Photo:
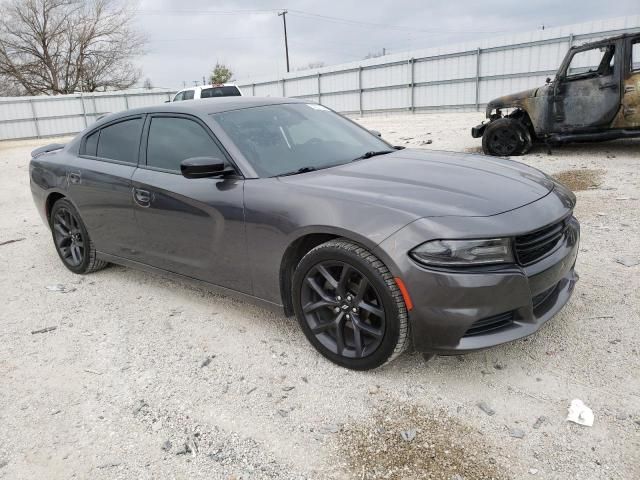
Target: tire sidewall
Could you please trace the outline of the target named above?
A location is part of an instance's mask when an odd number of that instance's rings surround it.
[[[90,252],[91,244],[89,236],[83,221],[74,205],[66,199],[60,199],[52,207],[49,220],[49,224],[55,249],[60,259],[66,268],[75,273],[80,274],[84,273],[87,271],[90,261]],[[62,208],[69,210],[75,217],[78,221],[79,226],[85,246],[83,253],[83,261],[77,266],[69,265],[64,259],[59,249],[56,244],[54,226],[55,213]]]
[[[321,247],[308,253],[299,263],[294,273],[292,285],[292,296],[295,314],[306,337],[319,353],[338,365],[355,370],[368,370],[381,366],[391,357],[398,342],[400,331],[400,325],[398,320],[399,308],[381,274],[354,252],[334,246]],[[364,274],[378,295],[382,302],[385,314],[385,330],[383,340],[376,350],[370,355],[361,359],[343,357],[328,350],[316,337],[307,323],[301,306],[301,291],[304,280],[312,267],[323,261],[339,261],[349,264]]]

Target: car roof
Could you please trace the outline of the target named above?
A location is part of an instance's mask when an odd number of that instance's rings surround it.
[[[269,105],[299,103],[314,103],[307,100],[279,97],[249,97],[234,96],[230,97],[218,97],[212,98],[191,100],[183,102],[174,102],[161,104],[153,106],[138,108],[107,115],[95,124],[109,122],[122,117],[126,117],[138,114],[157,113],[179,113],[201,115],[205,115],[219,113],[228,111]]]
[[[225,83],[223,84],[214,84],[200,85],[191,87],[187,87],[178,91],[176,94],[186,91],[193,91],[206,89],[220,87],[234,87],[238,88],[236,84],[234,83]]]
[[[603,43],[614,42],[614,41],[623,40],[627,38],[638,36],[639,32],[635,32],[631,33],[627,33],[610,37],[606,37],[595,40],[585,43],[577,45],[572,46],[571,50],[581,49],[587,47],[593,46],[597,46]]]

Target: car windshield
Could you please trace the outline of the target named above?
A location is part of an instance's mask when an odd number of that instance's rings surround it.
[[[316,104],[293,103],[261,106],[213,114],[214,118],[261,177],[268,177],[317,170],[347,163],[368,154],[377,154],[394,150],[388,144],[377,137],[323,106]]]

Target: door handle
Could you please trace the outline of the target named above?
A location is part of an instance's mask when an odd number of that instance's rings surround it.
[[[77,172],[69,172],[68,175],[69,182],[73,184],[79,184],[81,181],[81,174]]]
[[[612,89],[613,89],[617,88],[618,84],[616,83],[607,83],[599,86],[599,90]]]
[[[149,207],[153,197],[151,193],[145,190],[134,188],[133,190],[133,194],[135,202],[140,206],[145,207]]]

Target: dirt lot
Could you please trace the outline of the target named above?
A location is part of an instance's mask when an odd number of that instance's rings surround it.
[[[367,373],[348,372],[323,360],[307,343],[294,320],[175,281],[117,266],[86,277],[73,276],[58,260],[50,238],[31,201],[28,182],[28,152],[41,142],[0,143],[0,269],[0,479],[277,478],[370,478],[483,479],[487,478],[640,479],[640,265],[628,266],[640,260],[640,142],[621,141],[597,145],[578,145],[555,149],[551,155],[539,147],[521,160],[577,184],[577,216],[582,224],[582,242],[577,268],[581,277],[573,299],[559,315],[533,337],[480,354],[437,358],[426,365],[418,354],[408,354],[383,369]],[[482,119],[481,113],[367,117],[361,123],[381,131],[386,139],[411,147],[477,152],[480,141],[470,138],[469,127]],[[568,404],[577,397],[594,410],[595,422],[591,428],[565,422]],[[33,335],[32,331],[55,325],[55,331]],[[489,415],[477,406],[480,401],[496,413]]]

